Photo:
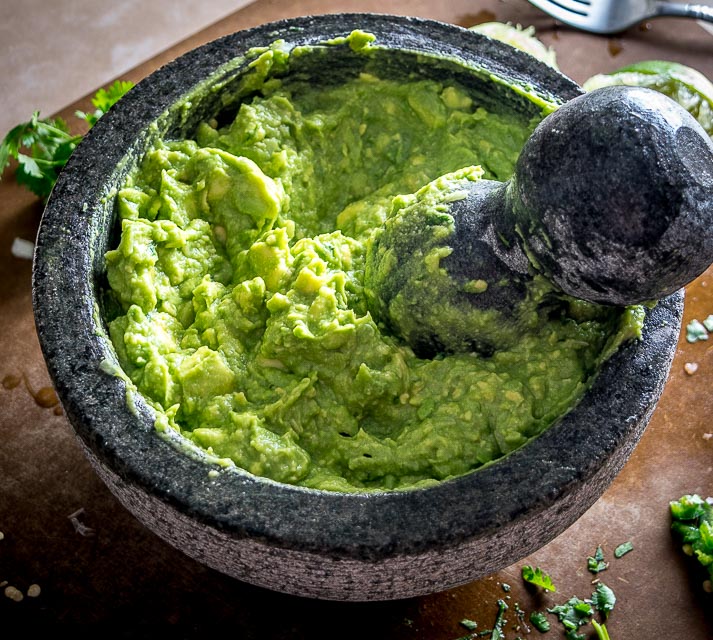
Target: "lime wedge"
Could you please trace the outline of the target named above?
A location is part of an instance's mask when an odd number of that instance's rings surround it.
[[[531,55],[557,70],[556,56],[554,50],[549,48],[536,37],[534,27],[530,26],[526,28],[508,23],[492,22],[487,22],[470,27],[470,30],[487,36],[493,39],[501,41],[525,52]]]
[[[695,69],[679,63],[657,60],[650,60],[628,65],[608,74],[598,74],[585,81],[583,88],[588,91],[601,87],[615,85],[626,85],[647,87],[660,92],[675,100],[695,117],[711,137],[713,137],[713,83],[704,75]]]

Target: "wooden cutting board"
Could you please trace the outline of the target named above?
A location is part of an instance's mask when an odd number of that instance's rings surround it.
[[[34,240],[42,211],[41,203],[14,183],[10,173],[0,183],[0,430],[0,584],[17,588],[25,597],[20,602],[0,596],[0,617],[4,628],[92,624],[101,635],[124,632],[126,637],[141,637],[151,629],[165,629],[186,637],[223,629],[236,638],[369,638],[454,640],[469,633],[460,620],[477,620],[479,630],[492,627],[501,598],[509,605],[506,639],[538,637],[540,632],[518,625],[517,607],[527,612],[563,602],[571,596],[590,597],[594,576],[587,569],[587,558],[601,545],[610,565],[599,577],[615,590],[618,600],[607,624],[612,640],[628,640],[675,637],[697,640],[713,639],[713,594],[703,592],[698,566],[678,549],[670,534],[669,501],[689,492],[713,496],[713,341],[689,344],[682,335],[667,387],[642,440],[615,483],[575,525],[538,552],[495,575],[445,592],[410,600],[379,603],[336,603],[291,597],[247,585],[199,565],[146,530],[113,497],[87,464],[50,384],[36,338],[31,305],[31,263],[10,254],[14,238]],[[689,64],[713,79],[713,36],[691,20],[658,19],[613,38],[578,33],[555,23],[523,0],[394,1],[260,0],[143,64],[121,78],[137,81],[184,51],[234,31],[285,17],[346,11],[369,11],[427,17],[466,26],[490,20],[535,26],[541,39],[556,50],[562,71],[580,83],[594,74],[645,59],[667,59]],[[684,323],[713,314],[713,269],[687,288]],[[526,589],[519,575],[523,563],[541,567],[554,578],[559,592],[543,597]],[[629,540],[635,550],[615,561],[613,548]],[[71,122],[74,109],[89,109],[88,97],[59,114]],[[544,638],[564,638],[559,624]],[[26,595],[34,583],[41,589],[36,598]]]

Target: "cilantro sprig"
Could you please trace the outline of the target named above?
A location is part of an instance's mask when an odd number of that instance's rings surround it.
[[[40,119],[40,113],[35,111],[29,121],[19,124],[8,133],[0,146],[0,170],[4,170],[9,163],[11,157],[19,161],[15,174],[17,182],[45,200],[48,197],[62,168],[81,139],[82,135],[71,135],[65,121],[60,118],[52,119]]]
[[[40,118],[40,111],[35,111],[29,121],[18,124],[10,130],[0,144],[0,178],[13,157],[18,163],[15,175],[16,181],[44,200],[48,198],[61,171],[83,136],[72,134],[67,123],[61,118]],[[86,121],[91,128],[133,85],[130,81],[117,81],[107,88],[99,90],[91,100],[96,110],[89,115],[79,111],[75,115]]]

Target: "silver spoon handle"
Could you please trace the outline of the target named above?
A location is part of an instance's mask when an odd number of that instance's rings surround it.
[[[665,16],[686,17],[713,22],[713,7],[699,4],[666,2],[659,2],[655,4],[656,16]]]

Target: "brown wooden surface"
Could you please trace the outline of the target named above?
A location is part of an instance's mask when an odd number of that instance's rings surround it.
[[[516,602],[526,611],[560,603],[573,595],[588,597],[594,588],[585,561],[601,544],[611,565],[600,577],[616,591],[618,601],[607,625],[613,640],[662,638],[713,639],[713,595],[701,590],[702,574],[694,563],[680,552],[670,535],[668,503],[686,493],[713,495],[713,439],[705,435],[713,432],[713,341],[688,344],[682,336],[667,387],[641,442],[615,483],[574,526],[541,550],[494,576],[442,593],[416,599],[378,603],[344,603],[306,600],[252,587],[197,564],[147,531],[117,502],[88,466],[52,390],[35,335],[30,298],[31,263],[11,256],[13,238],[34,239],[42,211],[41,202],[15,185],[9,173],[0,184],[0,443],[0,580],[25,592],[32,583],[41,586],[40,596],[16,602],[0,594],[0,617],[5,631],[39,624],[90,624],[102,636],[144,637],[157,628],[172,630],[178,637],[196,637],[217,628],[237,638],[376,638],[453,640],[468,633],[459,623],[464,617],[478,621],[480,630],[492,626],[500,597],[511,605],[506,639],[540,637],[538,631],[514,630]],[[490,19],[536,26],[539,37],[556,49],[561,69],[580,83],[592,74],[644,59],[669,59],[692,65],[713,79],[713,37],[691,20],[661,19],[616,38],[591,36],[559,26],[524,1],[456,0],[442,3],[419,1],[297,1],[260,0],[130,72],[123,79],[138,80],[186,50],[222,35],[283,17],[343,11],[370,11],[428,17],[467,26]],[[687,288],[684,323],[713,313],[713,268]],[[559,593],[542,598],[525,589],[519,573],[524,563],[540,566],[554,577]],[[617,561],[613,557],[613,548],[628,539],[635,550]],[[75,108],[89,108],[87,98],[62,113],[70,121]],[[544,638],[564,638],[557,623]],[[699,364],[693,376],[683,371],[686,362]],[[506,594],[501,583],[512,585]]]

